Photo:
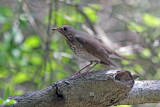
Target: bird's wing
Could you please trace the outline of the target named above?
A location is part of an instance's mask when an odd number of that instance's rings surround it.
[[[112,57],[115,58],[126,60],[130,62],[134,62],[134,60],[126,58],[127,57],[124,57],[113,50],[106,46],[104,46],[106,51],[107,51],[112,59]]]
[[[102,61],[108,64],[108,65],[112,65],[113,66],[118,67],[115,63],[114,65],[114,61],[113,63],[109,56],[105,48],[102,44],[102,43],[95,39],[90,37],[80,36],[78,36],[74,38],[80,43],[80,44],[83,48],[84,49],[89,53],[98,58]]]

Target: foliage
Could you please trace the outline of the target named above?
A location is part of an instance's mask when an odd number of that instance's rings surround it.
[[[7,88],[4,95],[4,99],[0,98],[0,106],[9,105],[15,104],[17,102],[15,100],[11,99],[7,99],[9,96],[9,88]]]
[[[137,52],[137,57],[143,60],[148,60],[135,65],[133,69],[132,67],[129,69],[135,70],[135,71],[140,73],[140,75],[142,71],[149,71],[150,69],[152,75],[159,75],[158,70],[159,72],[159,68],[158,68],[160,60],[158,56],[160,51],[160,46],[158,45],[159,43],[160,34],[159,30],[160,26],[160,18],[157,17],[151,14],[147,13],[143,13],[142,16],[142,20],[141,24],[136,23],[132,21],[128,24],[128,28],[133,31],[137,32],[142,36],[141,45],[142,49],[138,51]],[[146,67],[146,65],[148,61],[148,67]],[[144,74],[147,75],[151,75],[149,74]],[[145,63],[143,62],[147,62],[146,63]],[[150,76],[145,76],[148,77]],[[159,79],[158,77],[157,79]]]
[[[21,94],[29,90],[35,90],[44,88],[53,83],[66,77],[79,70],[77,62],[78,62],[65,42],[64,38],[56,32],[51,32],[50,27],[49,32],[47,31],[49,23],[51,22],[51,26],[57,27],[66,24],[72,25],[74,27],[79,30],[81,30],[81,25],[89,26],[84,15],[79,11],[76,6],[71,4],[62,2],[55,0],[53,8],[51,13],[48,12],[42,23],[40,23],[36,20],[36,16],[31,12],[29,15],[24,9],[22,3],[17,1],[17,5],[18,9],[13,9],[8,6],[0,6],[0,96],[5,96],[3,100],[1,97],[0,102],[1,105],[13,104],[16,101],[7,99],[9,95],[13,96]],[[135,17],[137,15],[131,15],[131,17],[124,17],[128,20],[123,22],[125,25],[124,29],[127,28],[127,30],[137,33],[139,36],[139,43],[136,44],[135,47],[133,53],[125,57],[137,60],[135,64],[123,60],[119,63],[123,68],[140,75],[142,79],[159,79],[160,73],[159,65],[160,61],[160,47],[159,43],[160,37],[160,20],[159,16],[153,13],[154,12],[141,11],[132,7],[133,8],[140,13],[139,18]],[[102,6],[97,4],[83,5],[82,1],[78,0],[72,0],[76,3],[80,4],[84,13],[93,24],[98,22],[102,19],[98,17],[97,12],[103,10]],[[108,19],[112,16],[112,20],[115,20],[114,14],[118,11],[117,15],[118,14],[124,14],[125,12],[119,10],[124,7],[125,4],[119,5],[119,4],[112,7],[114,12]],[[37,28],[33,28],[34,26],[33,21],[31,21],[30,16],[34,19],[37,24]],[[102,66],[98,64],[97,70],[102,70]],[[128,4],[126,11],[131,9]],[[155,13],[158,13],[158,10],[154,10]],[[49,15],[52,15],[51,20]],[[7,87],[7,89],[4,93],[4,91]],[[10,88],[10,95],[9,93]],[[112,25],[109,26],[112,27]]]
[[[32,24],[29,19],[25,12],[22,8],[22,4],[19,2],[18,4],[19,10],[23,10],[21,12],[17,12],[6,6],[0,7],[0,23],[1,28],[0,35],[1,33],[0,40],[0,80],[4,80],[0,82],[0,94],[2,95],[6,87],[10,87],[11,95],[18,95],[24,93],[25,91],[32,90],[42,89],[58,80],[64,79],[67,75],[70,75],[75,72],[79,69],[74,60],[72,60],[73,56],[71,51],[66,44],[64,39],[57,33],[49,39],[50,44],[49,45],[49,50],[45,50],[46,48],[46,40],[47,36],[43,37],[35,32],[31,27]],[[62,9],[52,10],[52,19],[49,19],[49,14],[44,19],[44,23],[48,24],[50,20],[52,25],[56,23],[56,27],[66,24],[72,25],[78,29],[80,29],[80,25],[85,22],[85,19],[81,13],[76,11],[74,6],[68,5],[62,3],[61,6],[64,6],[69,11],[65,11]],[[90,14],[89,17],[92,22],[96,22],[97,18],[96,11],[86,7],[85,6],[84,11],[86,14]],[[1,99],[1,102],[9,103],[10,101],[7,99]],[[94,5],[95,8],[98,8],[98,5]],[[75,66],[69,66],[73,64]],[[35,16],[30,16],[33,17]],[[44,31],[39,31],[42,32]]]

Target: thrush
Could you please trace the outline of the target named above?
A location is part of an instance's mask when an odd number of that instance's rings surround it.
[[[97,62],[86,72],[88,72],[98,64],[98,63],[103,64],[108,66],[112,66],[118,68],[120,67],[112,61],[110,57],[113,56],[117,58],[129,61],[133,61],[132,60],[124,57],[116,52],[110,48],[104,45],[100,42],[97,40],[93,38],[83,34],[78,31],[71,26],[69,25],[63,25],[63,26],[56,28],[52,28],[52,30],[55,30],[59,32],[64,36],[67,43],[70,48],[76,56],[80,57],[89,61],[90,61],[90,64],[87,65],[74,74],[73,75],[80,73],[80,72],[88,67],[94,63],[92,62]]]

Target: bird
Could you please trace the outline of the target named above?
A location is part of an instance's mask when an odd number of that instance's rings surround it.
[[[85,35],[82,33],[73,28],[71,25],[63,25],[63,26],[56,28],[52,28],[52,30],[56,30],[57,31],[63,35],[69,47],[75,55],[79,57],[89,61],[90,63],[83,68],[81,69],[77,72],[73,74],[72,75],[72,76],[77,74],[81,73],[81,71],[89,67],[90,65],[91,67],[89,69],[86,73],[87,73],[92,69],[98,64],[103,64],[110,67],[111,66],[117,68],[121,68],[111,60],[111,56],[113,56],[120,59],[126,60],[130,62],[133,62],[133,60],[128,58],[124,57],[107,46],[102,43],[96,39],[92,37]],[[96,62],[92,67],[91,65],[94,63],[92,62]]]

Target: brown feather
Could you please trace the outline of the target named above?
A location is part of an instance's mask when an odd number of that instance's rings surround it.
[[[106,46],[105,47],[102,43],[95,39],[91,37],[85,35],[79,32],[72,27],[73,26],[68,25],[64,25],[58,28],[54,28],[53,30],[56,30],[60,32],[66,39],[67,43],[72,50],[75,55],[80,56],[82,58],[84,58],[90,61],[97,61],[103,64],[107,65],[111,65],[117,67],[118,67],[110,58],[110,57],[115,56],[120,59],[123,59],[128,61],[132,61],[133,60],[124,57],[119,54],[110,48]]]
[[[95,39],[87,36],[88,37],[81,35],[79,35],[75,37],[76,39],[82,46],[87,52],[98,58],[102,61],[103,61],[105,65],[106,62],[106,65],[111,65],[116,67],[119,68],[110,58],[105,48],[102,44],[102,43]]]
[[[84,40],[82,41],[87,40],[87,42],[91,42],[91,45],[96,45],[93,47],[99,47],[97,48],[101,47],[104,48],[104,52],[105,50],[108,54],[108,56],[112,55],[119,59],[122,59],[130,62],[134,62],[134,60],[126,58],[127,57],[124,57],[113,50],[107,46],[106,46],[97,40],[93,38],[87,36],[86,38],[86,36],[81,34],[80,36],[82,36],[79,38],[84,37],[82,39]],[[92,41],[97,42],[93,44]],[[97,46],[97,44],[98,44],[98,45]]]
[[[109,57],[111,55],[116,56],[113,58],[116,58],[126,60],[130,62],[134,62],[134,60],[126,58],[127,57],[124,57],[113,50],[106,46],[104,46],[106,50],[109,54]],[[102,45],[103,45],[103,44],[102,43]]]

